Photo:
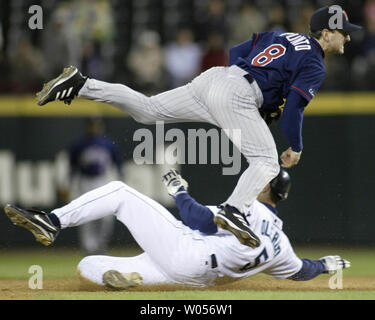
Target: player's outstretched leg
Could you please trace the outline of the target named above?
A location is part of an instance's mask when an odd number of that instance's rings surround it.
[[[82,75],[77,68],[73,66],[68,66],[70,67],[65,68],[61,74],[56,78],[48,82],[43,85],[43,89],[39,92],[37,94],[38,101],[37,102],[38,105],[42,106],[52,101],[60,100],[69,105],[76,95],[77,96],[79,91],[87,80],[87,77],[82,76]]]
[[[219,228],[225,229],[233,233],[238,239],[242,244],[255,248],[260,245],[260,240],[257,235],[253,233],[248,224],[244,215],[234,208],[226,205],[214,216],[214,221]]]
[[[120,273],[119,271],[113,270],[109,270],[103,274],[103,283],[108,287],[112,289],[119,290],[123,290],[128,288],[137,286],[142,284],[142,278],[139,273],[135,272],[127,273]]]
[[[37,241],[42,243],[43,245],[48,246],[52,244],[56,238],[59,232],[59,227],[55,225],[51,220],[47,213],[39,210],[29,209],[24,209],[17,207],[13,205],[8,204],[3,208],[6,214],[15,225],[26,228],[28,230],[34,235]]]

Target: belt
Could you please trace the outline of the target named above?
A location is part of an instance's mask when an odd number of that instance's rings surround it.
[[[214,269],[218,267],[216,256],[215,254],[211,254],[210,259],[211,257],[211,268]]]
[[[254,81],[254,79],[251,74],[248,73],[244,75],[244,77],[251,85]]]

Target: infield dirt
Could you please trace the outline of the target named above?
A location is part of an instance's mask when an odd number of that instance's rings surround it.
[[[244,279],[233,283],[221,284],[205,288],[197,288],[185,286],[173,285],[163,285],[141,286],[127,290],[127,292],[147,292],[170,291],[182,290],[191,291],[195,290],[200,291],[228,291],[232,290],[273,291],[331,291],[328,285],[329,275],[319,278],[304,282],[298,282],[287,280],[278,280],[266,277],[260,277]],[[111,290],[80,281],[78,277],[73,279],[46,279],[43,284],[43,289],[39,290],[32,290],[28,288],[28,281],[24,279],[22,280],[0,280],[0,300],[18,300],[41,299],[36,294],[43,291],[44,296],[48,297],[48,293],[68,293],[101,292],[104,294],[113,292]],[[354,290],[375,290],[375,277],[348,276],[344,276],[343,283],[343,290],[347,291]]]

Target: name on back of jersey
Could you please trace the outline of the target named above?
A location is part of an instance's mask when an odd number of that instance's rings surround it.
[[[305,36],[301,34],[295,33],[282,33],[284,34],[280,34],[280,36],[284,36],[293,46],[296,51],[307,50],[311,50],[311,45],[309,39]]]
[[[273,223],[268,220],[263,219],[262,222],[261,230],[261,234],[270,238],[274,251],[274,257],[276,256],[281,252],[280,241],[281,240],[277,225]]]

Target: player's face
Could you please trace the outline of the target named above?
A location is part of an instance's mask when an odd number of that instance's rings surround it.
[[[341,30],[335,30],[332,32],[328,32],[330,48],[329,53],[336,54],[344,54],[344,47],[345,43],[350,41],[350,37],[349,34]]]

